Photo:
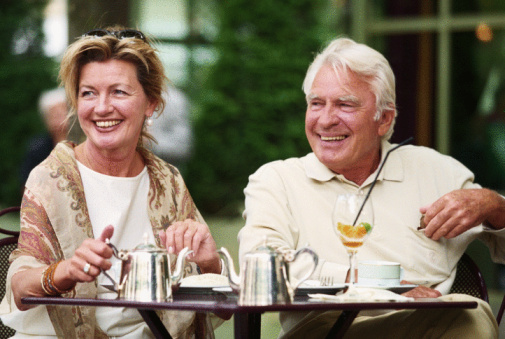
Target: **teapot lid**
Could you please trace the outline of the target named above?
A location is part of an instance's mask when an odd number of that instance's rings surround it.
[[[277,250],[267,244],[267,236],[264,236],[263,240],[263,244],[262,244],[256,248],[255,252],[258,253],[270,253],[274,254],[278,252]]]
[[[134,251],[154,252],[162,252],[167,250],[165,250],[160,248],[155,245],[156,244],[149,243],[148,235],[149,234],[145,233],[143,235],[143,242],[138,245],[134,248]]]
[[[261,245],[256,248],[255,252],[276,252],[274,248],[270,246],[266,245]]]

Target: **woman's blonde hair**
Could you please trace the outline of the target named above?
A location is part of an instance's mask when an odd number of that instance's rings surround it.
[[[66,92],[70,106],[69,115],[73,117],[76,113],[80,74],[83,66],[91,62],[98,62],[110,60],[120,60],[130,62],[136,67],[138,80],[149,100],[158,104],[155,110],[160,115],[166,105],[162,94],[165,90],[167,80],[164,72],[164,68],[151,41],[141,31],[138,37],[122,37],[116,32],[133,31],[120,26],[115,26],[96,31],[113,33],[99,36],[91,34],[85,34],[80,37],[67,48],[63,56],[60,66],[59,79]],[[144,123],[138,145],[142,146],[145,138],[153,140]]]

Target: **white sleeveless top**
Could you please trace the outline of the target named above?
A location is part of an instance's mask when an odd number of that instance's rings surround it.
[[[105,175],[92,170],[77,161],[83,184],[87,207],[95,238],[99,237],[106,225],[114,225],[114,233],[110,240],[118,249],[132,250],[143,241],[145,233],[147,234],[149,243],[155,243],[154,235],[149,220],[147,208],[148,204],[149,178],[146,166],[137,177],[117,177]],[[136,309],[130,308],[106,307],[96,307],[96,314],[97,324],[108,336],[115,337],[125,336],[139,338],[153,338],[152,334]],[[100,285],[111,285],[111,283],[102,273],[98,278],[98,298],[107,299],[115,299],[118,295]],[[121,264],[117,258],[111,259],[113,266],[108,273],[118,282]]]

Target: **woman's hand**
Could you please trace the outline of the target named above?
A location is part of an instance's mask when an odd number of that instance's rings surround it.
[[[220,258],[217,252],[216,245],[208,227],[206,225],[187,218],[184,222],[179,221],[169,226],[167,230],[159,233],[161,242],[166,248],[169,253],[177,254],[186,247],[195,252],[187,257],[189,261],[194,261],[200,268],[203,273],[215,273],[220,274],[221,270],[221,265]]]
[[[112,249],[105,242],[106,239],[110,239],[114,232],[114,227],[110,225],[105,227],[102,233],[98,239],[86,239],[76,250],[72,258],[64,261],[57,266],[55,273],[55,284],[61,289],[68,289],[73,287],[78,282],[93,282],[103,269],[105,271],[111,268],[111,263],[108,259],[112,257],[113,253]]]
[[[57,266],[54,272],[54,277],[53,284],[61,291],[70,290],[75,286],[77,282],[92,282],[100,272],[100,269],[108,270],[111,266],[109,259],[112,255],[112,249],[105,243],[105,239],[112,237],[114,230],[113,226],[108,225],[104,230],[98,239],[86,239],[75,252],[73,257],[69,259],[61,261]],[[14,300],[19,310],[26,310],[37,305],[26,305],[21,303],[21,298],[29,296],[44,296],[46,295],[41,285],[41,277],[47,266],[20,271],[12,276],[11,284]],[[84,273],[84,269],[87,263],[90,264],[88,272]]]

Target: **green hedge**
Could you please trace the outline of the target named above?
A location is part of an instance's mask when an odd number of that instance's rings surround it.
[[[200,112],[194,125],[195,139],[195,151],[184,175],[194,199],[201,210],[207,213],[227,211],[236,212],[235,208],[227,208],[243,201],[243,190],[247,184],[248,176],[264,163],[274,160],[303,155],[310,151],[304,132],[305,99],[301,87],[307,68],[325,37],[321,32],[321,26],[328,1],[299,0],[281,1],[259,0],[252,2],[244,0],[228,0],[221,3],[219,16],[221,23],[220,33],[215,43],[219,57],[197,101]]]
[[[28,139],[45,128],[37,111],[37,102],[40,91],[55,86],[55,74],[56,66],[52,60],[43,56],[42,50],[43,36],[41,29],[42,25],[42,11],[46,4],[47,0],[3,0],[0,5],[0,113],[1,117],[0,150],[1,154],[0,161],[0,205],[7,205],[19,204],[21,195],[22,184],[19,178],[19,169]],[[14,47],[16,43],[19,48],[15,51]]]

